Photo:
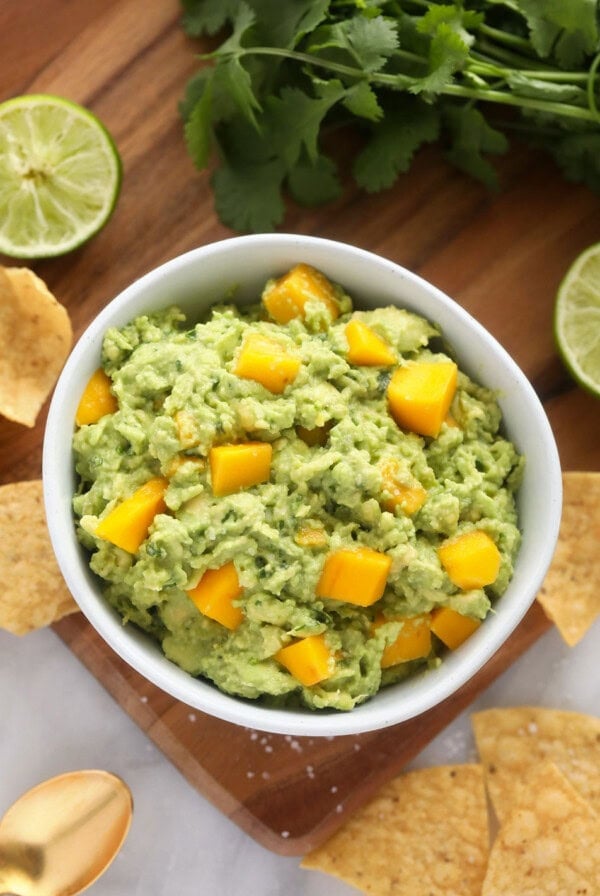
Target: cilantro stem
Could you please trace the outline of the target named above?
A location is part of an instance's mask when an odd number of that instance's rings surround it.
[[[281,57],[301,62],[361,80],[365,80],[390,86],[410,88],[414,83],[416,79],[407,75],[397,74],[391,75],[371,74],[355,67],[336,62],[298,51],[284,49],[276,47],[252,47],[238,49],[235,55],[239,57],[256,55]],[[417,56],[413,58],[422,59]]]
[[[588,74],[587,87],[587,96],[590,109],[598,116],[598,111],[595,94],[595,80],[597,71],[600,64],[600,53],[598,53],[593,61]]]
[[[598,124],[600,119],[594,99],[589,108],[540,99],[515,95],[509,92],[492,89],[475,88],[457,84],[448,84],[441,89],[440,94],[505,105],[542,112],[559,117],[573,118]],[[283,57],[333,72],[394,89],[404,89],[418,94],[419,79],[403,74],[370,73],[352,66],[317,57],[311,54],[275,47],[238,48],[235,55],[239,58],[250,55]],[[595,60],[594,69],[590,73],[592,85],[599,62]],[[498,68],[497,73],[501,76],[508,72]]]
[[[598,123],[600,119],[596,110],[562,103],[513,95],[511,93],[494,90],[473,89],[459,85],[447,85],[441,92],[447,95],[463,97],[488,102],[518,107],[542,112],[560,117],[576,118],[593,123]]]
[[[477,40],[475,45],[480,51],[472,50],[472,56],[482,54],[491,62],[502,62],[514,68],[529,70],[531,66],[543,64],[538,60],[533,60],[527,57],[522,56],[500,47],[494,45],[485,40]],[[547,70],[552,72],[552,67],[548,66]]]
[[[531,44],[527,39],[514,34],[497,29],[484,23],[478,27],[477,31],[482,34],[486,35],[493,40],[506,45],[520,49],[529,55],[534,55]]]

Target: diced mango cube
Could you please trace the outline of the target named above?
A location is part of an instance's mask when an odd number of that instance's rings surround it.
[[[440,546],[438,552],[441,563],[452,582],[462,590],[478,589],[491,584],[497,579],[501,562],[501,555],[496,545],[489,535],[481,530],[474,530],[451,539]]]
[[[342,549],[329,554],[325,562],[316,590],[318,596],[346,602],[365,607],[374,604],[383,594],[392,561],[389,556],[366,547],[360,547],[355,549]]]
[[[132,495],[121,502],[102,519],[96,529],[95,536],[112,543],[130,553],[135,553],[146,538],[150,527],[156,515],[166,511],[164,496],[169,481],[161,477],[155,477],[147,482],[135,491]]]
[[[352,364],[366,366],[387,366],[395,364],[397,360],[396,356],[391,347],[368,326],[358,319],[353,319],[345,326],[345,334],[348,344],[347,360]]]
[[[270,316],[279,323],[284,324],[294,318],[303,316],[305,306],[308,301],[321,301],[327,308],[333,320],[339,316],[339,309],[335,289],[329,280],[319,271],[307,264],[300,263],[283,276],[267,284],[263,293],[262,300]]]
[[[234,563],[231,561],[220,568],[207,570],[203,575],[197,585],[187,593],[199,611],[204,615],[218,622],[232,631],[238,628],[244,617],[242,609],[234,603],[243,592]]]
[[[83,392],[76,412],[75,421],[77,426],[95,423],[105,415],[115,413],[118,409],[118,403],[116,397],[111,390],[111,380],[102,368],[98,368],[91,376]]]
[[[472,635],[481,624],[481,620],[476,619],[463,615],[448,607],[444,607],[433,612],[430,629],[448,648],[453,650],[457,648]]]
[[[328,543],[328,538],[326,532],[321,528],[301,527],[297,532],[295,536],[295,541],[299,546],[313,548],[320,548],[326,546]]]
[[[294,381],[301,367],[301,363],[299,359],[288,353],[282,344],[261,334],[251,333],[246,337],[233,372],[239,377],[253,380],[259,383],[273,393],[280,394]]]
[[[264,442],[248,442],[246,443],[216,446],[210,449],[209,455],[212,489],[215,496],[221,497],[269,480],[272,455],[272,445]]]
[[[429,613],[417,616],[404,618],[400,617],[387,618],[382,615],[378,616],[373,625],[374,630],[383,624],[392,621],[402,621],[402,627],[395,641],[384,649],[381,660],[381,668],[387,668],[402,663],[428,656],[431,650],[431,632],[430,627],[431,617]]]
[[[324,635],[314,635],[302,639],[286,647],[280,649],[275,655],[275,659],[287,668],[290,673],[304,686],[310,687],[329,677],[332,671],[332,656],[326,645]]]
[[[399,464],[391,458],[384,461],[381,466],[383,489],[390,495],[383,502],[384,509],[393,512],[398,505],[408,516],[416,513],[424,503],[427,497],[427,490],[417,481],[407,486],[398,480]]]
[[[296,426],[296,435],[310,447],[323,446],[326,444],[329,432],[329,427],[327,426],[317,427],[309,429],[300,426]]]
[[[395,371],[388,387],[387,393],[391,414],[401,428],[426,436],[437,436],[452,402],[457,387],[457,365],[452,361],[432,362],[415,361],[406,363]]]

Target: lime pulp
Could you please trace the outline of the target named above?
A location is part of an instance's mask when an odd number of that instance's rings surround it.
[[[17,97],[0,104],[0,208],[4,211],[0,217],[0,252],[15,258],[45,258],[65,254],[86,242],[104,226],[112,213],[120,191],[122,167],[119,153],[111,136],[96,116],[78,104],[54,95],[32,94]]]

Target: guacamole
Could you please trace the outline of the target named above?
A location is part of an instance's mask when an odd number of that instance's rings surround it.
[[[207,319],[191,324],[175,306],[105,333],[101,369],[82,397],[73,443],[78,483],[73,503],[80,541],[89,552],[90,567],[103,583],[105,597],[127,624],[138,626],[156,640],[167,658],[191,674],[211,681],[224,692],[277,705],[301,705],[314,709],[350,710],[387,685],[436,665],[477,628],[509,584],[520,539],[515,499],[524,461],[501,432],[501,413],[495,395],[462,373],[433,323],[398,306],[358,311],[345,291],[305,264],[268,283],[255,305],[214,304]]]

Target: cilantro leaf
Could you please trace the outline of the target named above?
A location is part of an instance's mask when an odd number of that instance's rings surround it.
[[[265,112],[260,125],[269,132],[273,153],[283,159],[287,168],[294,167],[304,147],[309,159],[314,162],[318,154],[317,141],[323,118],[332,106],[345,95],[346,91],[340,81],[319,82],[320,96],[311,97],[299,88],[283,88],[278,96],[269,97],[265,105]]]
[[[446,156],[458,168],[493,189],[497,188],[497,178],[495,170],[488,160],[484,158],[484,153],[501,154],[507,150],[508,142],[504,134],[490,126],[479,110],[471,106],[447,106],[444,111],[444,120],[452,136],[452,145]]]
[[[356,15],[349,18],[317,30],[308,45],[307,50],[311,53],[319,53],[329,50],[345,52],[353,62],[365,72],[379,71],[398,47],[398,37],[395,24],[382,16],[370,18],[360,15]]]
[[[553,140],[550,151],[553,157],[569,181],[585,184],[596,192],[600,192],[600,133],[596,132],[566,135],[558,140]]]
[[[267,46],[275,46],[285,48],[291,48],[295,46],[306,32],[315,29],[325,17],[329,4],[328,0],[246,0],[254,12],[256,25],[256,39],[258,43]]]
[[[526,19],[529,28],[532,45],[541,57],[548,57],[553,49],[559,62],[565,66],[581,64],[584,56],[594,54],[598,48],[599,36],[596,0],[517,0],[516,6]]]
[[[257,164],[241,164],[233,165],[226,161],[216,170],[212,178],[217,213],[222,222],[234,230],[242,232],[269,232],[282,222],[284,211],[281,189],[284,173],[284,164],[277,159]]]
[[[367,81],[360,81],[349,89],[343,100],[343,105],[354,115],[375,122],[380,120],[383,115],[383,111],[379,103],[376,95],[374,91]]]
[[[227,24],[233,21],[240,5],[240,0],[182,0],[184,11],[182,22],[183,29],[190,37],[198,37],[203,34],[214,35]]]
[[[424,93],[435,94],[440,93],[452,79],[453,74],[463,68],[469,56],[469,48],[459,33],[446,23],[442,23],[438,27],[434,36],[431,41],[429,53],[429,73],[425,77],[417,79],[414,85],[410,88],[412,93]]]
[[[256,19],[256,15],[244,0],[239,0],[235,13],[232,19],[232,31],[230,35],[220,46],[214,55],[218,57],[228,56],[234,54],[241,49],[243,40],[247,33],[255,23]]]
[[[293,198],[299,203],[306,206],[315,206],[333,201],[341,194],[341,186],[334,161],[323,155],[318,155],[314,161],[301,159],[290,171],[287,180],[287,184]]]
[[[208,83],[213,77],[213,70],[208,67],[201,69],[189,79],[186,85],[184,95],[179,104],[179,111],[185,123],[189,119],[196,104],[201,98]]]
[[[366,72],[378,71],[398,47],[398,37],[394,23],[381,16],[374,18],[368,18],[361,16],[355,16],[345,21],[340,23],[336,30],[342,45],[349,49],[357,62]]]
[[[452,79],[454,73],[463,69],[469,57],[471,47],[474,41],[474,35],[467,29],[477,27],[482,21],[481,15],[454,5],[430,5],[428,10],[418,22],[417,29],[420,33],[431,36],[429,51],[429,72],[427,76],[418,80],[411,90],[415,93],[439,93]]]
[[[195,103],[184,126],[184,130],[187,148],[190,155],[197,168],[201,169],[206,166],[210,157],[212,146],[212,81],[207,81],[202,93]]]
[[[417,99],[402,98],[386,108],[384,119],[374,130],[369,142],[356,158],[353,168],[353,174],[358,184],[368,192],[375,192],[391,186],[399,174],[408,170],[415,152],[423,143],[436,141],[439,133],[439,111]]]
[[[418,20],[417,28],[421,33],[435,36],[441,30],[449,29],[456,33],[467,46],[472,46],[475,37],[468,31],[478,27],[483,22],[483,17],[480,13],[463,9],[461,5],[450,4],[446,5],[428,4],[427,12]]]

